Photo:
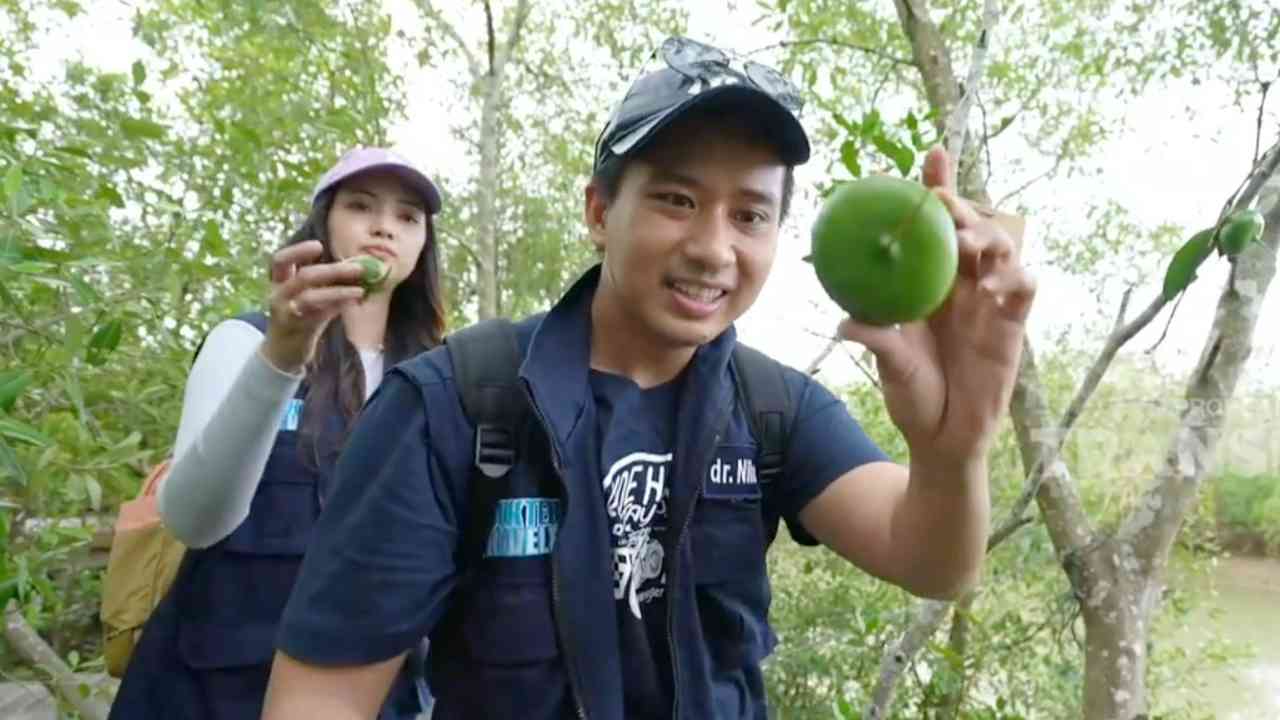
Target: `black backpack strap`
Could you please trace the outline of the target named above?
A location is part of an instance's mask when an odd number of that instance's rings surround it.
[[[787,445],[794,419],[795,409],[786,387],[782,365],[759,351],[739,343],[732,354],[739,391],[750,416],[751,423],[760,447],[757,472],[761,484],[768,484],[777,479],[785,466]]]
[[[469,491],[469,515],[463,538],[464,558],[473,564],[482,558],[498,500],[502,497],[503,480],[518,460],[525,424],[529,416],[528,403],[518,381],[521,356],[513,324],[504,319],[491,319],[472,325],[446,337],[445,342],[452,360],[455,383],[464,411],[475,429],[473,467]]]
[[[234,319],[240,320],[248,323],[253,326],[261,332],[266,334],[268,320],[266,315],[262,312],[258,311],[250,311],[234,316]],[[201,338],[192,354],[192,362],[198,356],[204,345],[207,338],[207,333],[201,337]]]
[[[268,319],[264,312],[257,311],[250,311],[235,316],[235,319],[243,321],[252,325],[261,332],[266,333],[267,329]]]

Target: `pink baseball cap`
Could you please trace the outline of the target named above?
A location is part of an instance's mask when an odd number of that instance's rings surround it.
[[[316,186],[311,197],[312,204],[320,194],[341,182],[359,173],[375,169],[383,169],[391,171],[399,176],[422,196],[428,214],[436,214],[441,209],[441,197],[437,188],[427,176],[406,158],[388,149],[362,146],[351,149],[342,156],[335,165],[324,174]]]

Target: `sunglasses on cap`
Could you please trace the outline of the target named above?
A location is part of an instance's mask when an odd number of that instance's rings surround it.
[[[675,36],[666,39],[656,51],[669,67],[687,78],[701,83],[700,91],[728,84],[750,84],[769,95],[793,113],[799,113],[804,104],[800,90],[777,70],[754,61],[734,57],[716,47],[684,37]],[[734,68],[735,63],[742,69]]]

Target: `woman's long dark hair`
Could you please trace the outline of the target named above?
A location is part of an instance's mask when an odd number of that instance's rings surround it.
[[[319,340],[315,356],[307,368],[307,395],[299,427],[300,445],[304,458],[314,458],[318,466],[322,454],[331,460],[337,456],[365,399],[364,371],[358,352],[346,337],[344,325],[339,315],[330,323]],[[414,269],[392,292],[383,345],[384,368],[389,369],[396,363],[441,344],[445,330],[445,311],[440,284],[437,246],[431,214],[424,215],[426,239]],[[320,194],[303,224],[286,240],[286,246],[314,239],[320,241],[324,249],[321,262],[335,261],[327,221],[337,193],[336,186]],[[338,432],[332,448],[319,440],[323,434]],[[341,419],[341,428],[325,427],[336,411]]]

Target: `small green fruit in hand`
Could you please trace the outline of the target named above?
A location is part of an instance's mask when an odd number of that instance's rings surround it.
[[[348,260],[360,265],[363,271],[359,284],[364,288],[366,296],[381,289],[390,273],[390,266],[378,258],[368,255],[358,255]]]
[[[1218,237],[1218,244],[1221,254],[1228,256],[1235,256],[1241,252],[1250,244],[1260,239],[1264,228],[1264,218],[1257,210],[1247,209],[1230,214],[1224,223]]]
[[[886,176],[871,176],[840,185],[826,200],[811,230],[812,249],[809,258],[826,293],[854,319],[874,325],[887,325],[924,320],[942,305],[953,287],[958,267],[958,244],[954,221],[942,201],[926,187],[913,181]]]

